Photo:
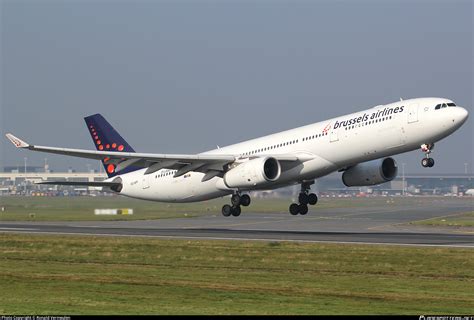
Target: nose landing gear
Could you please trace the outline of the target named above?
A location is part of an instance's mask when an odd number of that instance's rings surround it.
[[[421,162],[422,166],[425,167],[433,167],[435,162],[433,158],[423,158]]]
[[[251,199],[249,195],[245,194],[242,195],[238,192],[233,194],[231,198],[231,202],[232,206],[227,204],[222,207],[222,212],[223,216],[227,217],[231,216],[231,215],[236,217],[240,215],[241,213],[241,205],[244,206],[249,206],[251,201]]]
[[[434,159],[429,157],[434,147],[434,144],[423,144],[422,146],[421,144],[421,149],[425,154],[425,159],[424,157],[421,161],[421,165],[424,167],[433,167],[435,163]]]
[[[289,208],[289,211],[291,215],[298,215],[296,214],[306,215],[308,212],[308,204],[310,205],[314,205],[318,202],[318,198],[316,194],[312,193],[309,193],[310,189],[310,187],[314,182],[315,181],[311,181],[309,182],[305,182],[301,184],[301,191],[299,195],[298,200],[299,203],[292,203]]]

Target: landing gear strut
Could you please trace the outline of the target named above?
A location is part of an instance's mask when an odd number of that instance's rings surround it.
[[[311,181],[309,182],[303,182],[301,185],[301,191],[298,197],[298,202],[300,203],[292,203],[289,208],[289,211],[291,215],[298,215],[296,214],[306,215],[308,212],[308,204],[310,205],[314,205],[318,202],[318,198],[316,194],[312,193],[309,193],[310,189],[310,187],[314,182],[315,181]]]
[[[434,159],[429,157],[431,152],[434,147],[434,144],[423,144],[422,146],[421,144],[421,149],[425,154],[425,159],[424,157],[421,161],[421,165],[424,167],[433,167],[435,163]]]
[[[241,213],[241,205],[246,206],[250,205],[251,199],[249,195],[245,194],[242,195],[238,192],[237,192],[233,194],[231,198],[231,202],[232,206],[227,204],[222,207],[222,212],[223,216],[227,217],[231,216],[231,215],[236,217],[240,215]]]

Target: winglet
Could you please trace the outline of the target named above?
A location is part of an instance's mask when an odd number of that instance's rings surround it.
[[[28,148],[29,146],[29,144],[11,134],[12,133],[7,133],[6,136],[17,148]]]

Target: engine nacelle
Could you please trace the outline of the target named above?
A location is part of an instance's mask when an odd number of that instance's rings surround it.
[[[119,177],[118,177],[111,182],[118,183],[118,185],[110,187],[111,190],[115,192],[120,193],[122,191],[123,187],[123,183],[121,178]]]
[[[253,187],[275,181],[280,177],[281,171],[281,167],[279,161],[271,157],[266,157],[264,158],[258,158],[246,161],[238,165],[230,170],[224,175],[223,180],[225,184],[228,188],[244,188]]]
[[[393,158],[387,157],[389,158],[375,160],[358,164],[350,168],[343,173],[342,178],[343,183],[348,187],[357,186],[369,186],[384,183],[393,180],[397,175],[398,170],[396,162]]]

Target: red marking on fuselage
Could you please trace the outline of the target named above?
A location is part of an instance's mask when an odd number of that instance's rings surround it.
[[[124,150],[124,146],[122,145],[121,144],[118,148],[118,151],[123,151]]]
[[[331,128],[331,123],[329,123],[322,131],[323,133],[327,133]]]

